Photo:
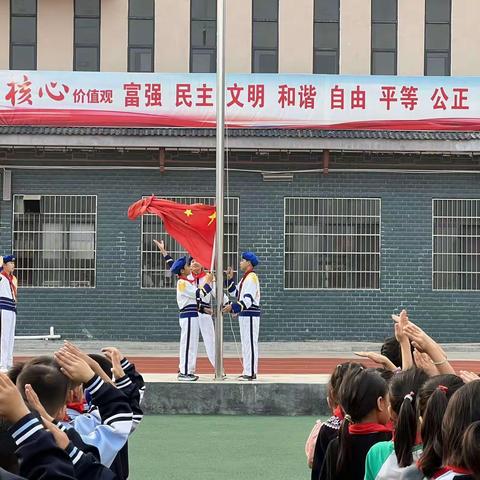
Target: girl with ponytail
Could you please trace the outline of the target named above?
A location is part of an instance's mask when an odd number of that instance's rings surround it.
[[[372,447],[367,456],[366,465],[365,480],[393,480],[400,479],[406,468],[411,466],[418,459],[421,452],[421,442],[417,433],[418,427],[417,395],[421,387],[428,379],[427,375],[422,369],[412,368],[396,375],[390,385],[390,416],[395,425],[395,441],[379,442]]]
[[[386,381],[374,369],[360,369],[362,370],[349,372],[342,381],[339,392],[339,402],[345,415],[338,437],[330,442],[327,449],[320,475],[320,480],[363,480],[365,475],[365,461],[368,452],[373,445],[382,441],[390,440],[392,436],[391,428],[385,426],[389,422],[388,403],[388,389]]]
[[[442,468],[431,477],[440,480],[448,480],[462,478],[474,479],[475,471],[478,475],[478,452],[479,448],[478,443],[472,447],[471,442],[467,443],[467,449],[464,448],[465,441],[478,439],[478,428],[473,425],[480,420],[480,381],[473,381],[459,389],[452,397],[449,403],[444,416],[442,426],[443,451],[442,462]]]
[[[418,405],[421,422],[421,436],[423,444],[423,452],[419,461],[419,466],[422,473],[426,478],[430,478],[441,468],[442,464],[443,445],[442,436],[442,422],[450,400],[456,391],[465,385],[461,378],[452,374],[435,376],[428,380],[419,392]]]

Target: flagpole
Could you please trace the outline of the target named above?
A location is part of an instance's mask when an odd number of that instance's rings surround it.
[[[223,299],[223,260],[224,240],[223,236],[224,230],[224,131],[225,109],[225,83],[224,60],[225,55],[224,42],[225,18],[225,0],[217,0],[217,53],[216,76],[216,211],[217,215],[215,248],[216,266],[216,312],[215,335],[215,380],[222,380],[224,371],[223,364],[223,315],[222,311]]]

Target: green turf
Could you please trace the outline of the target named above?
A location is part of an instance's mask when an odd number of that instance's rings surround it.
[[[316,419],[311,417],[213,416],[178,416],[147,416],[129,442],[131,469],[131,480],[266,480],[293,480],[310,478],[304,451],[305,441]]]

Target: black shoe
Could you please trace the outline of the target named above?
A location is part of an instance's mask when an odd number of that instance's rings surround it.
[[[195,375],[191,374],[185,374],[179,373],[177,377],[178,380],[181,381],[188,382],[192,382],[198,380],[199,377]]]
[[[257,379],[256,375],[250,376],[246,375],[242,375],[238,377],[239,382],[240,381],[252,381]]]

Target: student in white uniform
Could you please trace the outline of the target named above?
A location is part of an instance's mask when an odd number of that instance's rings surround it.
[[[204,301],[208,296],[212,290],[213,274],[209,273],[205,274],[205,279],[203,287],[198,288],[195,284],[195,280],[190,279],[191,268],[187,261],[187,257],[182,257],[174,262],[170,269],[170,271],[178,276],[177,287],[177,302],[179,309],[179,321],[181,329],[180,350],[180,359],[178,380],[183,381],[196,381],[199,377],[194,374],[195,370],[199,335],[199,322],[198,303]]]
[[[242,347],[243,365],[243,373],[238,380],[247,381],[251,381],[257,379],[258,367],[258,342],[260,318],[260,288],[259,281],[254,269],[259,263],[258,259],[253,252],[243,252],[240,264],[240,269],[244,274],[238,285],[235,284],[233,270],[230,266],[227,270],[227,289],[229,294],[236,297],[237,300],[227,305],[223,308],[223,313],[233,313],[239,315],[239,322]]]
[[[198,302],[199,320],[199,326],[200,332],[209,361],[215,370],[215,337],[214,324],[212,316],[212,297],[215,293],[214,289],[207,296]],[[202,265],[192,258],[190,261],[191,272],[188,278],[194,281],[197,288],[201,288],[205,285],[206,273]],[[173,265],[174,259],[168,254],[163,241],[153,240],[160,251],[169,269]]]
[[[16,259],[12,254],[4,257],[0,257],[0,308],[1,322],[0,326],[1,330],[0,351],[0,371],[4,372],[13,366],[13,360],[14,342],[16,319],[17,289],[17,279],[13,274]]]

